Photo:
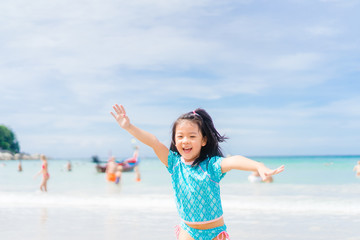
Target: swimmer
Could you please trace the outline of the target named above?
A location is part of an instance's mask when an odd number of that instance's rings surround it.
[[[20,159],[18,166],[18,171],[21,172],[23,171],[22,166],[21,160]]]
[[[40,190],[46,192],[47,192],[47,181],[49,180],[50,176],[48,172],[48,165],[46,156],[42,154],[40,157],[40,159],[42,162],[42,166],[41,170],[34,176],[36,177],[41,174],[43,175],[43,178],[40,186]]]
[[[123,166],[129,166],[129,164],[133,165],[135,164],[136,166],[134,167],[135,177],[135,181],[139,182],[141,181],[141,177],[140,170],[138,164],[139,164],[138,160],[139,152],[139,147],[137,146],[135,146],[135,150],[132,157],[127,159],[124,161],[122,163]]]
[[[262,182],[262,181],[261,177],[257,171],[255,171],[251,173],[248,177],[248,181],[251,183],[258,183]]]
[[[105,173],[106,173],[106,179],[110,182],[116,182],[116,178],[117,166],[118,166],[116,162],[115,161],[115,156],[114,158],[113,156],[109,158]]]
[[[360,179],[360,160],[359,162],[358,160],[357,165],[354,166],[353,171],[357,172],[356,173],[356,177],[359,177]]]
[[[116,168],[115,177],[116,175],[115,183],[118,184],[119,184],[121,179],[123,167],[120,165],[119,164]]]
[[[71,161],[68,161],[66,167],[67,171],[72,171],[72,166]]]

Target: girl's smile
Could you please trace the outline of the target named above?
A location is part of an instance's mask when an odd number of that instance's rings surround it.
[[[192,149],[193,148],[189,148],[185,149],[186,148],[183,149],[185,153],[190,153]]]
[[[197,124],[195,124],[188,120],[183,120],[178,124],[176,128],[175,139],[175,144],[178,151],[185,161],[191,162],[197,159],[200,155],[201,148],[206,145],[206,139],[204,139]]]

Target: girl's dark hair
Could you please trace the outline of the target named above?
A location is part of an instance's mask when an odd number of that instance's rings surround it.
[[[188,120],[198,125],[199,128],[203,137],[207,139],[206,145],[201,148],[200,155],[193,163],[192,166],[196,166],[198,165],[207,158],[210,158],[214,156],[218,156],[222,157],[224,156],[219,145],[220,142],[224,142],[227,138],[225,135],[221,135],[216,129],[210,116],[204,109],[198,108],[196,110],[182,115],[174,122],[172,129],[172,139],[170,147],[170,150],[179,153],[176,147],[175,142],[175,138],[176,128],[179,123],[184,120]]]

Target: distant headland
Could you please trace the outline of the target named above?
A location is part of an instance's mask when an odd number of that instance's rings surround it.
[[[33,160],[40,159],[40,155],[42,154],[34,154],[20,153],[16,153],[14,154],[8,151],[0,151],[0,160]]]

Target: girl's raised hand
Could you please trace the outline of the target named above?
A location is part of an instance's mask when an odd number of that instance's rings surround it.
[[[110,112],[111,114],[122,128],[127,129],[130,125],[130,121],[123,106],[124,105],[121,105],[115,104],[113,107],[114,110],[116,114],[115,114],[112,112]]]
[[[284,165],[283,165],[278,168],[273,170],[269,169],[266,167],[265,166],[258,169],[258,172],[262,179],[264,180],[268,177],[279,173],[283,171],[284,171]]]

